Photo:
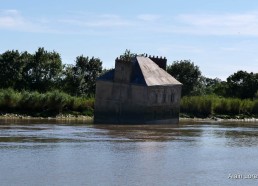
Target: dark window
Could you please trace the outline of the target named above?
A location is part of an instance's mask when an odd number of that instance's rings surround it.
[[[175,97],[173,92],[171,95],[171,103],[174,103],[174,97]]]
[[[166,101],[166,94],[163,94],[163,103],[167,102]]]

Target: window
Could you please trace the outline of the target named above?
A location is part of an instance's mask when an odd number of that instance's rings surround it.
[[[174,103],[175,99],[174,101],[175,97],[173,92],[171,95],[171,103]]]
[[[166,101],[166,94],[163,94],[163,103],[167,102]]]

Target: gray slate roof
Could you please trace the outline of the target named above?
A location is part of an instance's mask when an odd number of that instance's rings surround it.
[[[138,56],[137,59],[139,65],[144,78],[147,86],[166,85],[182,85],[182,84],[160,67],[154,62],[149,58],[147,57]]]
[[[164,70],[158,66],[155,62],[153,62],[150,58],[141,56],[137,56],[135,61],[133,63],[134,72],[131,81],[131,83],[136,84],[148,86],[157,86],[176,85],[183,85]],[[104,74],[98,78],[98,80],[107,81],[113,81],[114,77],[115,69],[113,69]]]

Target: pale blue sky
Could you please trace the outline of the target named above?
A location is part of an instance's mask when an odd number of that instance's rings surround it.
[[[249,72],[258,72],[258,1],[254,0],[140,0],[136,1],[130,0],[47,0],[0,0],[0,53],[14,49],[21,51],[35,52],[39,46],[50,51],[54,50],[60,54],[64,63],[74,63],[75,58],[80,55],[99,57],[103,62],[103,66],[107,68],[114,67],[114,59],[128,49],[135,53],[145,53],[158,56],[166,56],[169,64],[176,60],[190,59],[199,66],[204,76],[213,78],[218,77],[224,80],[230,75],[239,70],[245,70]]]

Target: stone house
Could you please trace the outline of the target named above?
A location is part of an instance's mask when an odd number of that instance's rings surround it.
[[[142,56],[134,56],[130,62],[126,62],[118,58],[115,60],[115,69],[109,71],[97,79],[96,86],[94,121],[95,123],[110,124],[173,124],[178,123],[179,119],[180,103],[182,84],[165,71],[166,67],[167,59],[163,58]]]

